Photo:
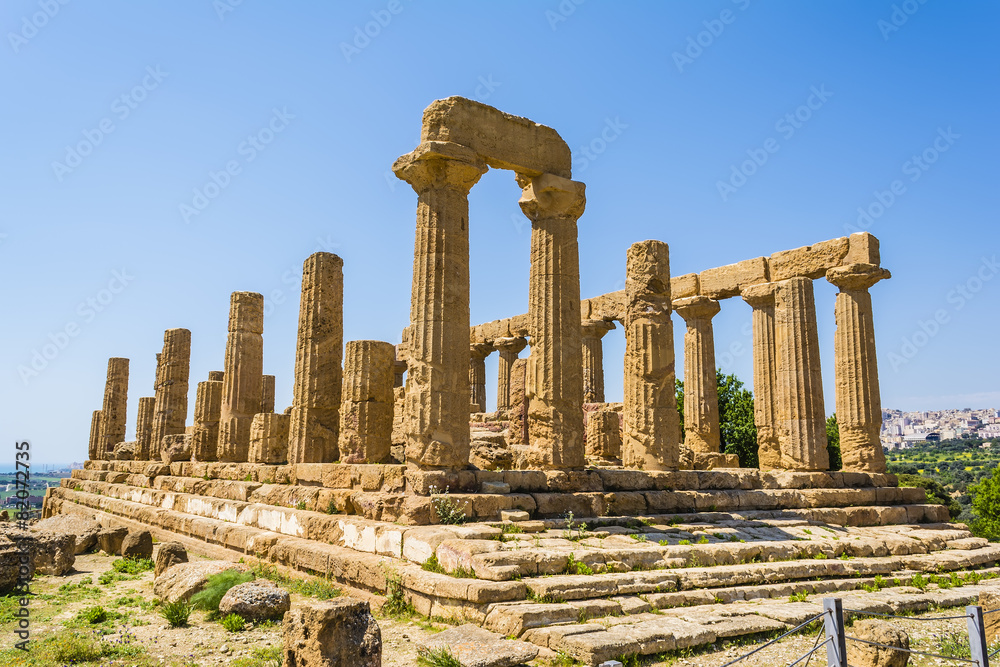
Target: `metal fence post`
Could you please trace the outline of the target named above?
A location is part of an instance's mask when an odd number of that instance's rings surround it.
[[[846,641],[842,603],[841,598],[823,598],[825,632],[827,641],[827,653],[828,667],[847,667]]]
[[[988,667],[989,656],[985,634],[985,628],[983,616],[983,611],[981,606],[966,606],[966,612],[968,615],[967,623],[971,657],[972,660],[978,663],[980,667]]]

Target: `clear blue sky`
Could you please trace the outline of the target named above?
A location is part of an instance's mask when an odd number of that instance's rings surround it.
[[[998,341],[997,189],[998,4],[987,2],[762,2],[756,0],[655,3],[605,2],[288,2],[187,0],[174,2],[7,0],[0,10],[0,74],[5,102],[0,108],[0,266],[4,313],[0,343],[0,442],[29,437],[38,463],[84,459],[91,411],[100,408],[107,357],[130,357],[129,434],[133,432],[138,397],[151,395],[155,360],[165,327],[187,327],[193,331],[190,424],[196,382],[222,366],[229,292],[246,289],[267,295],[264,372],[276,374],[279,411],[291,402],[300,266],[306,255],[325,247],[345,258],[345,339],[397,340],[408,319],[416,196],[389,172],[392,161],[418,143],[421,112],[433,99],[462,94],[554,127],[574,150],[574,177],[587,183],[588,208],[579,222],[583,296],[620,289],[628,244],[651,237],[669,242],[675,276],[844,235],[858,225],[858,207],[880,213],[864,224],[882,241],[882,261],[895,277],[873,288],[883,404],[895,408],[1000,407]],[[472,320],[478,322],[526,312],[529,231],[517,207],[518,190],[511,172],[490,172],[471,194]],[[715,320],[719,365],[751,383],[749,307],[730,299]],[[833,287],[816,281],[827,412],[832,412]],[[608,400],[621,400],[621,329],[605,338]],[[768,159],[732,191],[719,192],[735,166],[765,152]],[[489,403],[494,404],[495,354],[489,367]]]

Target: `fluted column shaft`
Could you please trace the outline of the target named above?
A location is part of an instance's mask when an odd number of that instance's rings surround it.
[[[468,466],[470,447],[469,410],[469,225],[468,192],[487,169],[485,162],[470,149],[450,142],[427,142],[395,162],[393,169],[399,178],[408,182],[418,195],[411,305],[407,388],[405,402],[406,459],[408,464],[428,468],[464,468]]]
[[[254,415],[259,412],[262,400],[263,298],[260,294],[248,292],[234,292],[231,297],[231,303],[225,361],[222,404],[220,414],[218,456],[221,461],[234,462],[246,462],[248,458],[251,426]]]
[[[99,458],[105,460],[109,459],[115,445],[125,440],[129,362],[128,358],[110,358],[108,364],[107,377],[100,423],[101,428],[98,449]]]
[[[754,421],[757,433],[759,469],[764,470],[781,469],[781,455],[775,423],[775,387],[776,379],[774,301],[774,283],[764,283],[745,288],[742,293],[743,300],[752,307],[752,341],[754,396]]]
[[[494,340],[493,345],[498,351],[497,410],[508,410],[511,405],[510,389],[511,385],[511,368],[521,350],[526,346],[527,342],[526,338],[503,338]]]
[[[609,331],[614,328],[614,323],[601,320],[587,320],[582,323],[582,365],[584,396],[584,403],[605,403],[602,337]]]
[[[783,469],[811,471],[827,470],[829,466],[825,425],[825,415],[813,286],[812,279],[801,277],[777,282],[775,296],[775,349],[776,353],[775,416]]]
[[[192,452],[193,460],[203,462],[218,461],[219,421],[220,423],[224,380],[209,380],[197,383],[196,398],[194,412],[194,427],[192,437]]]
[[[304,260],[298,327],[292,409],[290,413],[287,456],[289,463],[327,463],[339,460],[339,413],[342,395],[343,301],[343,260],[335,254],[318,251]]]
[[[880,280],[892,277],[888,271],[872,264],[854,264],[830,269],[826,278],[839,289],[835,304],[836,333],[835,338],[835,403],[839,429],[841,454],[844,470],[878,473],[886,471],[885,457],[880,442],[880,434],[882,414],[875,344],[872,303],[868,289]]]
[[[185,432],[189,378],[191,343],[191,331],[181,328],[167,329],[164,333],[163,349],[158,359],[155,393],[155,405],[150,442],[150,457],[156,459],[160,457],[161,445],[164,436],[181,434]]]
[[[645,241],[631,245],[627,254],[625,291],[626,303],[624,326],[626,341],[624,368],[624,392],[622,460],[626,467],[654,470],[677,468],[679,460],[679,429],[675,390],[675,367],[668,245],[659,241]]]
[[[101,438],[101,410],[95,410],[92,414],[88,452],[88,460],[102,460],[106,458],[100,446]]]
[[[685,445],[695,452],[720,453],[720,422],[712,318],[721,310],[718,301],[704,296],[695,296],[674,301],[674,309],[686,322],[685,344],[684,417]]]
[[[470,364],[469,369],[470,391],[470,410],[474,412],[486,412],[486,378],[485,359],[493,350],[493,346],[488,344],[470,345]]]
[[[390,458],[394,405],[393,385],[394,381],[395,349],[391,343],[371,340],[348,341],[345,348],[344,376],[339,449],[343,463],[384,463]]]
[[[143,397],[138,400],[138,406],[136,428],[136,448],[134,458],[136,460],[150,460],[150,456],[152,436],[153,421],[155,413],[155,397]]]
[[[582,407],[583,397],[579,256],[577,234],[577,220],[585,209],[585,184],[545,173],[525,184],[519,203],[523,212],[532,222],[528,316],[533,348],[528,359],[527,389],[529,441],[528,461],[531,468],[552,469],[578,468],[586,465]]]

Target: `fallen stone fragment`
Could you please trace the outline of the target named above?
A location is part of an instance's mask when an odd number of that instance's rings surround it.
[[[512,667],[526,663],[534,659],[538,653],[538,647],[523,642],[505,639],[498,635],[472,624],[466,624],[437,634],[425,642],[422,647],[426,650],[439,650],[447,647],[453,656],[465,667]]]

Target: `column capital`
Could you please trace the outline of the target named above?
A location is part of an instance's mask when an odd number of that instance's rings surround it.
[[[394,163],[392,169],[397,177],[407,182],[419,195],[433,188],[449,188],[467,194],[480,178],[488,169],[487,164],[474,150],[453,142],[429,141],[420,144],[415,150],[398,158]]]
[[[519,204],[525,216],[534,222],[549,218],[566,218],[577,220],[583,213],[586,205],[585,184],[551,174],[543,174],[531,179],[523,188]]]
[[[588,319],[581,322],[582,332],[582,337],[587,338],[592,338],[601,339],[606,333],[615,328],[614,322],[610,322],[598,319]]]
[[[773,306],[776,287],[775,283],[761,283],[744,287],[741,291],[741,296],[746,303],[755,309],[763,307]]]
[[[515,355],[521,352],[527,345],[527,339],[523,337],[511,337],[509,338],[500,338],[494,339],[492,344],[494,348],[501,352],[507,352],[515,354]]]
[[[695,296],[678,299],[672,302],[673,309],[686,321],[701,319],[710,319],[722,309],[718,301],[706,296]]]
[[[829,269],[826,274],[826,279],[842,291],[866,290],[881,280],[891,278],[891,272],[874,264],[854,263]]]
[[[495,348],[493,344],[487,343],[474,343],[470,345],[470,354],[472,358],[480,360],[484,359],[492,353]]]

